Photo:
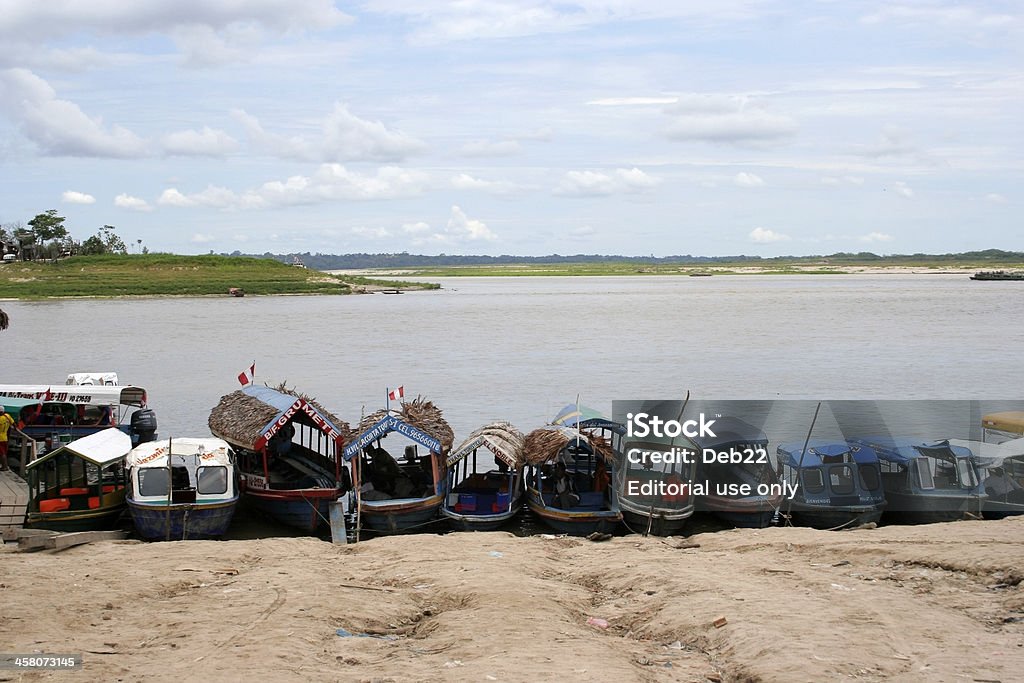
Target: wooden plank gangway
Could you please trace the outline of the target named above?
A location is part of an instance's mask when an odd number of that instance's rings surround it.
[[[0,471],[0,536],[5,540],[14,540],[17,536],[17,532],[23,527],[28,501],[28,484],[21,477],[9,470]]]

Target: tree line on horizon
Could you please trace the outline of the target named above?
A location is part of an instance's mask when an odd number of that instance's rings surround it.
[[[266,252],[262,254],[244,254],[237,250],[224,256],[245,256],[275,260],[289,264],[300,262],[310,268],[318,270],[384,268],[417,268],[461,266],[580,264],[618,262],[639,265],[696,265],[750,263],[766,265],[796,263],[815,263],[826,261],[831,264],[874,262],[896,264],[900,263],[965,262],[982,262],[995,264],[1024,262],[1024,252],[987,249],[987,250],[940,254],[907,254],[881,255],[870,252],[842,252],[826,255],[766,257],[751,255],[717,256],[674,255],[658,257],[597,254],[586,254],[531,256],[503,255],[498,256],[441,254],[437,255],[411,254],[407,252],[391,253],[353,253],[347,254],[299,253],[277,254]]]
[[[73,238],[65,225],[66,217],[59,215],[57,209],[51,209],[37,215],[24,225],[19,221],[0,225],[0,255],[14,254],[18,260],[54,259],[67,256],[82,255],[127,254],[128,250],[122,238],[115,233],[116,227],[109,225],[104,225],[93,235],[80,242]],[[148,249],[142,246],[141,253],[148,253]],[[137,241],[141,247],[141,239]]]

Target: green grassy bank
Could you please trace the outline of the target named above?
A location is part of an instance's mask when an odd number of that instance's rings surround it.
[[[346,294],[383,288],[406,289],[433,289],[439,285],[414,283],[330,274],[283,264],[274,260],[212,255],[188,256],[165,254],[81,256],[51,262],[17,262],[0,265],[0,298],[37,299],[57,297],[186,296],[227,295],[229,288],[242,288],[247,295],[314,294]]]

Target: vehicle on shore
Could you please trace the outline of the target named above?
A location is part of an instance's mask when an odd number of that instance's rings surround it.
[[[133,448],[125,458],[129,484],[127,501],[132,520],[139,535],[148,540],[216,539],[227,533],[240,496],[233,455],[227,442],[220,439],[208,438],[176,438],[149,442]]]
[[[386,409],[368,415],[361,420],[358,432],[345,447],[345,460],[356,462],[355,479],[358,501],[357,528],[384,534],[406,533],[419,530],[435,522],[445,498],[447,480],[446,457],[453,445],[454,435],[439,409],[430,401],[419,397],[414,400],[401,403],[400,410]],[[400,464],[383,445],[383,439],[395,433],[404,438],[403,457]]]
[[[24,473],[30,490],[25,527],[62,531],[106,530],[117,526],[126,508],[126,477],[124,461],[132,446],[130,436],[115,428],[109,427],[104,430],[85,436],[53,450],[26,465]]]
[[[344,462],[342,453],[349,425],[334,416],[312,399],[282,385],[276,388],[250,384],[222,397],[209,416],[208,424],[212,434],[230,444],[235,452],[242,498],[248,504],[278,521],[311,534],[329,524],[329,505],[351,490],[351,473]]]
[[[947,440],[931,442],[916,438],[883,437],[850,438],[849,443],[873,450],[879,458],[883,485],[887,504],[884,514],[884,520],[912,524],[953,521],[970,517],[980,517],[986,496],[979,479],[978,469],[968,449],[952,445]]]
[[[522,510],[524,491],[524,463],[523,452],[525,437],[516,427],[506,422],[495,422],[478,428],[448,454],[446,465],[448,471],[445,501],[440,511],[457,530],[493,530],[512,520]],[[494,462],[493,468],[485,459],[489,453]]]
[[[850,528],[879,521],[886,504],[878,457],[872,449],[839,441],[813,440],[806,443],[800,442],[779,445],[777,449],[779,477],[783,482],[789,482],[794,493],[792,499],[784,502],[782,508],[794,524],[821,529]]]

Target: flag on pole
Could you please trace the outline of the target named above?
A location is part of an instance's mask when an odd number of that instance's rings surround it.
[[[396,400],[400,399],[404,397],[404,385],[394,390],[390,391],[388,395],[389,400]]]
[[[250,367],[246,370],[238,374],[237,378],[239,382],[242,386],[248,385],[254,381],[255,367],[255,362],[254,360]]]

